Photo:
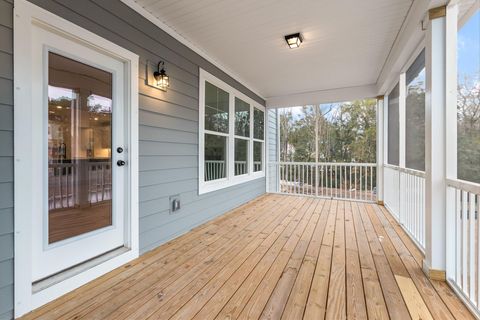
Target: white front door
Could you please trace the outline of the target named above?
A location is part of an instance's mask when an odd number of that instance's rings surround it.
[[[37,209],[32,216],[32,278],[33,282],[46,278],[108,252],[124,246],[128,196],[127,163],[128,144],[124,96],[125,79],[123,62],[93,48],[43,28],[34,28],[32,35],[32,120],[33,135],[32,156],[34,173],[37,178],[32,180],[34,190],[38,190],[32,199]]]
[[[15,192],[14,275],[15,316],[18,317],[138,257],[139,252],[138,213],[138,55],[45,10],[25,0],[16,0],[14,8],[14,121]]]

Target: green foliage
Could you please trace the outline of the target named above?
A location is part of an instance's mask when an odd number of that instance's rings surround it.
[[[282,110],[280,115],[281,153],[281,161],[315,162],[316,154],[318,150],[318,162],[356,162],[360,163],[375,162],[376,158],[376,101],[372,99],[366,99],[327,106],[307,106],[297,110],[287,109]],[[318,128],[318,140],[316,136],[316,128]],[[318,144],[318,149],[316,149],[316,139]]]
[[[480,183],[480,84],[477,79],[480,79],[480,72],[472,77],[466,77],[459,79],[459,83],[457,93],[457,119],[458,123],[457,132],[457,163],[457,175],[459,179]]]

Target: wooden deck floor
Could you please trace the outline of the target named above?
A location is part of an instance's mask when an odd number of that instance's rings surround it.
[[[364,203],[275,195],[265,195],[144,255],[138,259],[78,289],[27,315],[26,319],[229,319],[411,319],[474,319],[445,283],[429,281],[420,269],[422,255],[383,207]]]

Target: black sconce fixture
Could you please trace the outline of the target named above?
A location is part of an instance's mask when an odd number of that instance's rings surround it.
[[[285,36],[285,39],[288,45],[291,49],[298,48],[303,41],[303,38],[301,34],[299,33],[294,33],[296,34],[292,34]]]
[[[153,75],[155,80],[156,86],[160,88],[162,90],[166,90],[169,86],[169,77],[166,73],[165,69],[164,68],[164,61],[160,61],[158,64],[157,71],[155,71]],[[160,66],[162,66],[161,68],[160,70]]]

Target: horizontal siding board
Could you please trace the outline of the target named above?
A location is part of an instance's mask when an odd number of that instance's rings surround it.
[[[0,235],[0,262],[13,258],[13,233],[7,233],[9,234]]]
[[[12,54],[0,51],[0,77],[8,79],[13,80],[13,58]],[[0,11],[1,13],[1,8]]]
[[[0,1],[0,24],[3,26],[10,27],[8,28],[13,28],[13,7],[11,3],[4,1]]]
[[[6,131],[0,130],[0,147],[1,145],[0,152],[0,157],[13,157],[13,132],[9,130],[10,131]]]
[[[6,182],[4,183],[0,183],[0,209],[12,208],[13,206],[13,183],[11,182]]]
[[[13,259],[9,259],[0,263],[0,288],[13,284],[13,268],[14,270],[13,263]]]
[[[13,130],[13,106],[11,105],[0,104],[0,130]]]
[[[147,171],[166,169],[191,168],[198,165],[196,156],[150,156],[146,157],[140,156],[139,163],[140,168],[140,172]]]
[[[5,314],[6,316],[11,315],[12,315],[13,297],[13,285],[7,285],[7,286],[0,288],[0,314]],[[4,318],[7,319],[9,318]]]
[[[143,201],[150,200],[163,197],[170,195],[182,193],[182,192],[196,190],[198,185],[195,180],[191,179],[192,180],[178,181],[172,182],[167,185],[157,185],[141,187],[139,194],[139,201]]]
[[[192,168],[170,169],[160,170],[144,172],[139,172],[139,182],[140,186],[148,186],[158,184],[162,184],[190,179],[198,179],[198,167],[190,167]]]
[[[146,217],[150,215],[157,214],[161,212],[169,209],[169,197],[160,198],[146,201],[144,201],[139,203],[140,211],[140,218]],[[193,191],[183,192],[180,195],[182,208],[183,207],[198,200],[198,194],[196,190],[191,190]]]
[[[140,154],[144,156],[159,156],[163,155],[172,156],[198,156],[198,149],[197,145],[193,144],[166,143],[164,142],[141,141],[139,145]]]
[[[6,234],[13,233],[14,225],[14,221],[13,208],[3,208],[5,209],[0,209],[0,222],[1,220],[0,229],[0,235],[4,235]]]
[[[192,109],[198,109],[198,98],[194,98],[184,94],[182,94],[177,91],[170,89],[166,91],[162,91],[158,89],[148,85],[144,83],[139,83],[139,93],[143,95],[154,96],[159,96],[161,100],[167,101],[174,104],[186,107]]]
[[[0,157],[0,183],[7,182],[13,182],[13,158],[11,157]]]
[[[198,120],[197,122],[158,114],[143,110],[139,110],[139,121],[140,125],[145,125],[153,127],[158,127],[170,129],[179,130],[196,133],[198,132]]]
[[[13,105],[13,81],[10,79],[0,78],[0,104],[11,105]],[[1,33],[0,35],[0,40],[1,38]]]
[[[13,36],[12,29],[4,26],[0,24],[0,51],[2,51],[6,53],[13,54]]]
[[[11,311],[7,311],[6,313],[0,314],[0,320],[9,320],[13,319],[13,310],[9,310]]]
[[[193,121],[198,121],[198,106],[194,109],[174,104],[167,101],[157,99],[150,96],[140,95],[139,98],[139,107],[143,110],[148,111],[154,113],[161,114],[182,119]]]
[[[198,134],[194,133],[176,130],[154,127],[140,126],[139,133],[140,141],[151,141],[164,142],[187,143],[191,143],[198,144]]]

